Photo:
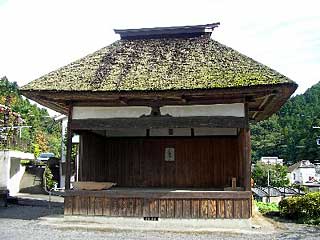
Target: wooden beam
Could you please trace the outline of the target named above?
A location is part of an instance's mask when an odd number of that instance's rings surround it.
[[[119,97],[119,100],[121,104],[126,105],[128,104],[128,99],[127,99],[123,97]]]
[[[119,106],[130,105],[145,106],[149,104],[151,99],[160,98],[159,103],[160,106],[167,105],[180,105],[213,104],[237,102],[237,99],[246,98],[248,103],[251,97],[252,106],[256,104],[256,99],[261,98],[267,95],[274,94],[264,105],[262,111],[253,113],[251,118],[257,121],[262,120],[271,115],[279,109],[296,89],[297,85],[293,83],[282,83],[284,84],[264,85],[245,87],[216,88],[214,89],[173,90],[143,91],[78,91],[70,90],[66,91],[48,90],[35,91],[31,90],[20,90],[23,95],[43,105],[62,113],[67,114],[67,102],[71,101],[78,104],[101,106]],[[119,100],[119,97],[126,99],[125,101]],[[46,97],[46,101],[43,100],[42,97]]]
[[[159,99],[162,105],[170,104],[172,105],[185,104],[183,98],[185,99],[188,104],[208,104],[234,102],[243,102],[238,99],[248,98],[256,98],[263,97],[266,95],[274,93],[280,86],[269,86],[269,88],[262,87],[250,88],[236,88],[218,89],[196,90],[163,91],[149,91],[112,92],[104,93],[106,92],[84,91],[26,91],[22,90],[22,94],[35,101],[39,98],[45,98],[52,102],[59,102],[65,105],[67,101],[80,102],[88,102],[105,103],[112,106],[118,105],[122,105],[126,102],[127,105],[137,105],[149,103],[153,99]],[[120,101],[121,98],[125,100],[125,101]]]
[[[270,94],[266,96],[265,96],[262,102],[259,107],[259,109],[262,109],[265,105],[270,97],[276,94]]]
[[[69,104],[68,109],[68,116],[67,135],[67,149],[66,156],[66,171],[65,184],[65,188],[66,190],[70,189],[70,185],[71,169],[71,161],[72,143],[72,128],[71,130],[72,120],[73,106],[70,102]]]
[[[133,99],[127,98],[124,101],[121,97],[122,100],[116,99],[111,99],[100,101],[84,100],[74,101],[74,106],[104,106],[108,107],[119,106],[151,106],[155,105],[159,106],[176,105],[203,105],[220,104],[243,103],[243,98],[218,99],[216,98],[178,98],[174,99],[169,97],[168,99],[164,98],[157,100],[152,98],[148,99]]]
[[[28,98],[42,105],[47,107],[60,113],[65,114],[67,115],[68,111],[68,107],[64,104],[66,103],[64,102],[53,101],[47,98],[39,97],[28,96]]]
[[[255,108],[249,108],[249,112],[263,112],[264,109],[262,108],[263,109]]]
[[[292,88],[296,89],[297,85],[287,83],[289,84],[261,85],[259,86],[241,87],[217,88],[211,89],[175,90],[135,91],[125,91],[121,92],[117,91],[76,91],[72,90],[66,91],[46,90],[40,91],[25,90],[21,90],[22,94],[26,96],[33,94],[37,95],[37,96],[41,95],[50,96],[49,98],[69,100],[72,96],[72,100],[83,99],[95,98],[95,100],[108,98],[113,97],[125,97],[130,98],[134,96],[139,98],[159,96],[164,97],[177,96],[181,97],[182,95],[189,96],[220,96],[224,98],[228,98],[231,96],[246,97],[250,96],[255,97],[263,96],[268,94],[275,93],[282,88]]]
[[[264,111],[264,107],[272,96],[276,95],[274,94],[268,94],[270,95],[266,95],[263,99],[261,103],[253,115],[252,118],[254,118],[260,113],[258,112],[262,112]]]
[[[256,121],[264,120],[265,119],[269,116],[271,116],[274,112],[278,111],[281,107],[288,99],[290,95],[294,92],[295,88],[284,88],[280,90],[279,91],[276,95],[271,95],[268,99],[268,100],[264,105],[264,111],[260,113],[256,116],[254,117]]]
[[[161,199],[246,199],[251,198],[251,191],[205,191],[187,191],[175,192],[169,188],[166,192],[166,189],[162,189],[158,190],[154,189],[151,190],[147,188],[135,189],[135,188],[123,190],[115,188],[108,189],[110,190],[90,191],[84,190],[66,191],[66,196],[95,196],[100,197],[123,198],[131,197],[138,198]]]
[[[71,128],[74,130],[103,130],[117,128],[139,128],[143,129],[156,128],[189,128],[204,127],[227,128],[243,128],[247,127],[247,123],[243,117],[224,117],[220,116],[210,117],[161,117],[153,117],[131,118],[124,118],[102,119],[76,119],[72,120]]]
[[[183,95],[182,94],[181,99],[182,103],[184,104],[188,103],[189,100],[187,96]]]

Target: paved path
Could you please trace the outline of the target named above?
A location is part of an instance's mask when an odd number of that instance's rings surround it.
[[[320,239],[320,228],[312,226],[292,224],[282,224],[278,230],[269,234],[267,228],[255,229],[244,233],[231,231],[225,232],[199,232],[195,233],[158,231],[124,230],[115,230],[104,228],[95,228],[96,223],[88,221],[84,223],[78,224],[75,222],[65,222],[62,215],[63,211],[63,206],[60,199],[57,197],[49,210],[48,206],[48,202],[45,201],[46,197],[38,197],[37,200],[25,198],[19,201],[19,205],[11,205],[7,208],[0,208],[0,240],[9,240],[31,239],[36,240],[44,239],[48,240],[69,239],[88,239],[92,240],[105,239],[111,240],[120,239],[150,239],[154,240],[163,239],[169,240],[174,239],[188,240],[195,239],[244,239],[248,240],[277,239]],[[55,224],[52,224],[45,219],[56,219]]]

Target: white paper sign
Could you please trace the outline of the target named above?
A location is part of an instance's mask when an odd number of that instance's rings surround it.
[[[165,161],[175,161],[175,149],[172,147],[169,147],[165,148]]]

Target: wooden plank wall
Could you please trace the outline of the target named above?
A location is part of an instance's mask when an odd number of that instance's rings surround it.
[[[79,181],[109,181],[116,182],[118,186],[135,187],[215,187],[219,188],[231,186],[231,177],[237,177],[238,186],[243,186],[243,146],[240,142],[240,137],[234,136],[212,137],[146,138],[107,138],[88,132],[81,133],[80,160],[80,168]],[[165,162],[164,157],[165,147],[175,147],[175,162]]]
[[[251,218],[251,198],[245,199],[156,199],[134,198],[109,198],[101,196],[83,196],[65,196],[65,215],[77,215],[100,216],[123,217],[149,217],[172,218],[200,218],[205,219],[224,218],[228,219],[237,218]]]

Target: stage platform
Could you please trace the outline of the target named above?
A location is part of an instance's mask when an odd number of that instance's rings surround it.
[[[95,191],[79,190],[70,190],[66,192],[65,201],[65,215],[75,215],[133,217],[154,218],[234,218],[249,218],[251,215],[251,191],[225,191],[217,189],[201,188],[134,188],[114,187],[108,190]]]

